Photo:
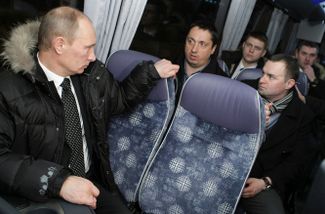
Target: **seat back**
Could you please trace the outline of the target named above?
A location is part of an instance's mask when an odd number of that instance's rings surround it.
[[[309,91],[309,85],[307,76],[304,72],[300,72],[299,75],[297,82],[297,86],[300,92],[305,96],[307,96],[307,95]]]
[[[250,80],[259,79],[262,75],[262,69],[256,68],[252,68],[248,69],[244,69],[235,79],[240,81],[245,80]]]
[[[112,117],[109,123],[107,142],[109,146],[109,158],[111,167],[115,181],[121,193],[129,203],[135,201],[139,184],[142,178],[142,174],[146,168],[148,163],[158,147],[173,113],[175,104],[175,91],[173,79],[161,79],[158,83],[152,90],[147,99],[143,102],[139,104],[130,112],[117,116]],[[118,80],[123,80],[138,63],[144,60],[148,60],[157,61],[159,58],[139,52],[127,50],[122,50],[114,53],[108,60],[107,67]]]
[[[255,68],[253,69],[246,69],[239,74],[235,79],[240,81],[245,80],[250,80],[259,79],[262,75],[262,69]],[[298,88],[301,93],[305,96],[308,94],[309,88],[308,78],[304,72],[299,72],[299,75],[296,83]]]
[[[198,73],[190,77],[184,85],[174,117],[163,141],[157,153],[146,172],[139,191],[139,206],[146,213],[233,213],[239,198],[256,156],[264,135],[264,108],[259,95],[256,90],[238,81],[212,74]]]

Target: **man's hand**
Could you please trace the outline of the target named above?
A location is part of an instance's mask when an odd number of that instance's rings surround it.
[[[304,72],[307,76],[309,80],[309,81],[313,82],[316,78],[314,70],[311,65],[307,65],[305,66],[304,66],[303,70]]]
[[[270,117],[271,113],[270,109],[272,105],[272,103],[268,103],[264,105],[265,109],[265,113],[266,119],[265,117],[266,127],[269,125],[270,121]]]
[[[69,176],[64,182],[61,188],[60,192],[60,196],[67,201],[73,203],[78,204],[82,204],[87,205],[95,209],[97,200],[96,199],[100,192],[99,191],[97,187],[90,181],[86,179],[80,177],[74,176]]]
[[[179,69],[179,65],[173,64],[172,65],[171,61],[164,59],[157,61],[154,65],[159,74],[161,78],[166,78],[175,76]]]
[[[265,183],[262,179],[252,178],[248,178],[246,182],[246,184],[244,189],[242,193],[242,197],[245,198],[249,198],[253,197],[265,189]]]

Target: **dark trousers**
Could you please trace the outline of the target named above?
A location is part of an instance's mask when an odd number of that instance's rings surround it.
[[[128,208],[126,204],[126,202],[123,198],[123,197],[117,190],[113,192],[109,191],[104,187],[101,184],[98,174],[98,170],[94,165],[96,164],[92,164],[89,171],[86,176],[89,180],[93,182],[95,186],[99,189],[100,193],[97,199],[96,209],[95,210],[96,214],[128,214],[132,213]]]
[[[284,208],[280,197],[276,191],[274,189],[270,188],[270,189],[263,191],[259,193],[254,197],[250,198],[241,198],[240,202],[239,203],[239,209],[243,209],[248,214],[285,214]]]
[[[100,195],[97,198],[97,206],[96,211],[95,209],[96,214],[129,214],[131,213],[129,209],[127,207],[124,201],[124,200],[119,192],[110,192],[100,185],[96,183],[95,184],[100,191]]]

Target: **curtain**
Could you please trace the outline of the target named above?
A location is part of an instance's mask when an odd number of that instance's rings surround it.
[[[282,35],[282,32],[286,23],[288,19],[288,15],[285,14],[280,10],[276,8],[275,8],[272,14],[272,16],[269,24],[268,27],[266,35],[267,35],[268,39],[269,46],[268,49],[271,54],[273,54],[276,49]]]
[[[293,55],[296,48],[297,42],[297,35],[299,24],[300,23],[294,23],[292,29],[287,43],[285,48],[284,53],[288,54],[292,54]]]
[[[95,51],[98,59],[105,62],[109,55],[120,49],[128,49],[131,44],[133,38],[143,13],[147,0],[85,0],[84,7],[84,11],[87,16],[91,19],[95,28],[97,35],[97,42]]]
[[[222,38],[223,38],[222,42],[220,46],[219,52],[219,56],[222,50],[236,50],[244,33],[247,25],[249,21],[255,5],[256,1],[257,0],[232,0],[227,17],[223,34]]]

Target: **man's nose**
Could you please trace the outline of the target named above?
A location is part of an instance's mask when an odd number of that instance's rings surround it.
[[[89,55],[88,59],[92,62],[96,60],[96,56],[94,50],[95,49],[92,49]]]

